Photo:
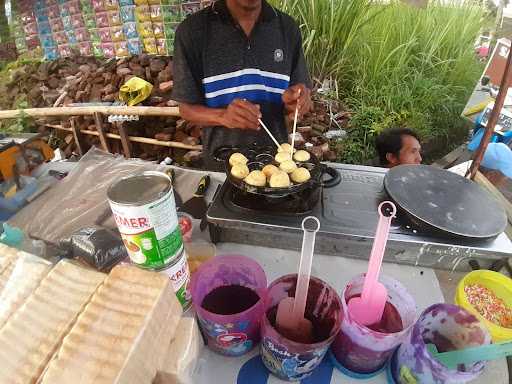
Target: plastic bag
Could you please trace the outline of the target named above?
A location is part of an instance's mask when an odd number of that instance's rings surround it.
[[[119,95],[120,100],[126,102],[130,106],[136,105],[144,100],[149,97],[151,93],[153,88],[152,84],[140,78],[136,77],[131,77],[125,84],[121,86],[120,90]]]
[[[125,246],[120,235],[113,232],[105,228],[97,227],[90,227],[81,229],[72,235],[69,241],[64,241],[61,245],[68,248],[71,257],[82,261],[100,271],[104,272],[109,270],[128,256]]]

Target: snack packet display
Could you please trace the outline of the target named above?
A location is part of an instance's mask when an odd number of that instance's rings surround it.
[[[98,30],[101,42],[103,43],[112,41],[111,31],[112,30],[108,27],[104,28],[99,28]]]
[[[93,54],[93,50],[92,43],[89,41],[79,42],[79,50],[81,55],[84,56],[92,56]]]
[[[124,23],[123,26],[123,31],[127,39],[134,39],[138,38],[137,26],[135,22],[130,22],[128,23]]]
[[[108,58],[112,58],[115,57],[115,50],[114,43],[110,42],[106,43],[101,43],[101,48],[103,52],[103,55]]]
[[[127,41],[120,41],[114,43],[115,52],[117,57],[124,57],[129,55],[127,54],[129,54]]]
[[[107,13],[108,15],[108,21],[110,26],[119,26],[123,23],[122,22],[120,15],[119,10],[112,10]]]
[[[151,17],[149,5],[140,5],[135,8],[135,15],[136,21],[140,23],[147,22],[151,21]]]
[[[153,28],[153,26],[151,22],[146,22],[142,23],[139,23],[137,26],[138,32],[141,38],[147,38],[154,37]]]
[[[125,40],[126,38],[123,32],[123,30],[121,26],[113,26],[115,27],[111,27],[110,30],[111,39],[113,42],[117,42]]]
[[[127,45],[128,51],[131,55],[137,55],[142,53],[142,50],[140,41],[137,37],[137,39],[130,39],[127,41]]]
[[[98,28],[102,28],[110,26],[109,25],[109,19],[108,14],[105,10],[105,12],[96,12],[95,17],[96,21],[96,25]]]
[[[149,54],[158,54],[158,51],[155,38],[144,38],[143,41],[145,51]]]
[[[164,28],[164,24],[160,22],[161,23],[152,23],[153,31],[155,38],[160,39],[165,37]]]
[[[130,22],[134,22],[135,20],[135,8],[137,8],[133,5],[125,5],[120,8],[120,13],[121,21],[124,23]]]

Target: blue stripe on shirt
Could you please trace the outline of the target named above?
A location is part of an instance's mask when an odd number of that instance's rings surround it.
[[[206,103],[208,107],[215,108],[224,107],[230,104],[233,100],[237,98],[242,99],[246,99],[251,102],[255,103],[268,102],[280,104],[282,103],[282,95],[277,93],[269,92],[262,90],[248,90],[244,91],[220,95],[215,97],[206,99]]]
[[[219,80],[209,83],[204,84],[205,93],[209,93],[229,88],[241,86],[246,85],[257,84],[266,85],[264,86],[285,90],[288,88],[289,82],[288,80],[274,78],[263,76],[259,74],[246,74],[242,75],[225,79]]]

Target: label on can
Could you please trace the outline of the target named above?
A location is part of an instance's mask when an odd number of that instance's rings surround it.
[[[160,268],[172,262],[183,249],[182,237],[178,222],[173,191],[172,187],[164,196],[157,200],[148,204],[128,206],[110,201],[114,217],[132,262],[144,268]]]
[[[165,269],[158,271],[168,276],[171,282],[171,284],[176,295],[183,308],[184,311],[188,309],[192,303],[191,299],[191,295],[189,291],[190,275],[186,254],[187,253],[183,252],[177,261]]]

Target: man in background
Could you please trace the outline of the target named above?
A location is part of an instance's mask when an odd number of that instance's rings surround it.
[[[406,128],[394,128],[383,131],[376,139],[376,149],[378,153],[381,166],[391,168],[403,164],[421,164],[422,160],[421,153],[421,146],[419,137],[413,130]]]

